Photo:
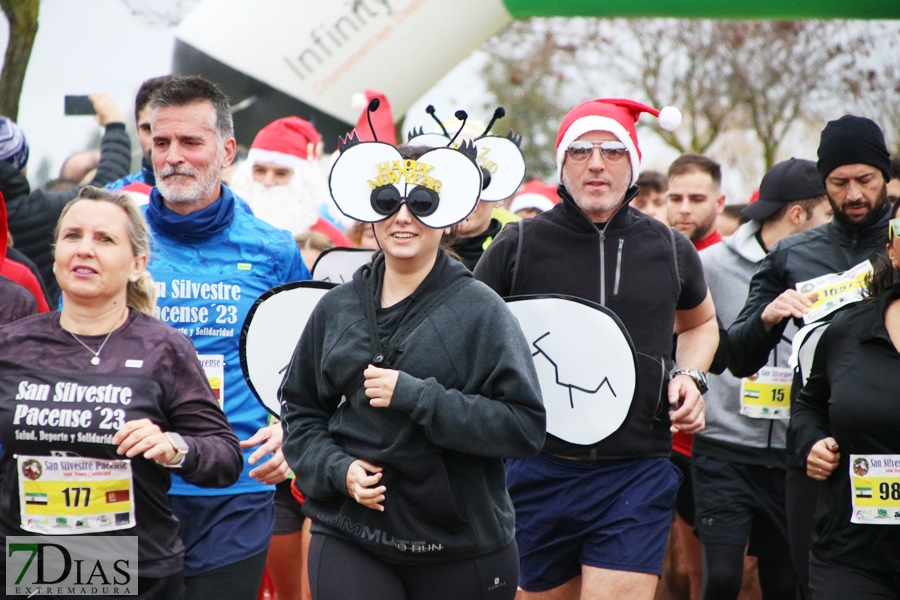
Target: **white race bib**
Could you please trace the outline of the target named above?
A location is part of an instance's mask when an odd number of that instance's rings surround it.
[[[19,491],[21,527],[26,531],[54,535],[68,535],[106,532],[134,527],[136,525],[131,461],[76,457],[61,457],[16,455]]]
[[[851,522],[859,524],[892,525],[900,525],[900,455],[851,455],[849,463],[852,511]]]
[[[741,405],[740,414],[753,418],[772,419],[790,419],[790,408],[791,386],[793,378],[793,370],[785,367],[764,367],[755,375],[741,380]]]
[[[817,299],[803,317],[804,323],[812,323],[849,304],[860,301],[863,296],[863,286],[868,275],[874,271],[871,261],[867,260],[844,272],[828,274],[796,284],[796,288],[800,293],[805,294],[815,291],[819,294]]]
[[[224,368],[225,364],[224,355],[205,355],[197,354],[198,357],[220,408],[223,409],[224,401]]]

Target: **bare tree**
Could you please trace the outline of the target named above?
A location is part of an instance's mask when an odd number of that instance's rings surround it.
[[[0,5],[9,23],[9,39],[5,54],[2,71],[0,71],[0,113],[14,120],[18,119],[19,101],[28,64],[38,27],[39,0],[0,0]]]
[[[641,19],[614,21],[611,30],[618,34],[605,49],[610,52],[620,49],[621,59],[613,63],[622,80],[644,92],[651,103],[659,106],[669,101],[681,107],[688,121],[687,143],[679,141],[677,134],[660,133],[664,140],[679,151],[706,152],[723,132],[729,129],[742,128],[753,131],[762,147],[762,157],[766,170],[774,164],[779,147],[790,128],[799,121],[818,119],[823,97],[848,91],[842,84],[832,85],[832,81],[840,81],[839,73],[856,68],[857,63],[868,55],[870,38],[863,29],[840,21],[730,21]]]
[[[858,62],[868,55],[871,39],[858,29],[854,31],[843,21],[758,21],[754,22],[721,22],[721,34],[727,53],[726,71],[732,102],[746,113],[750,126],[763,148],[763,156],[766,170],[775,163],[778,148],[790,128],[800,119],[819,118],[825,97],[836,94],[846,94],[847,88],[842,84],[832,85],[833,81],[840,82],[840,73],[855,70]]]
[[[880,34],[874,39],[873,46],[881,60],[871,61],[867,68],[846,71],[841,79],[853,95],[852,109],[860,115],[869,117],[876,121],[883,129],[888,147],[895,155],[900,153],[900,40],[900,26],[892,23],[883,28]]]
[[[555,175],[555,160],[545,149],[554,142],[558,124],[568,109],[565,97],[561,92],[565,79],[563,62],[572,58],[573,52],[561,46],[553,27],[545,27],[534,19],[512,22],[506,29],[481,47],[490,56],[482,72],[488,90],[492,93],[498,104],[506,109],[508,115],[497,125],[499,134],[508,128],[523,136],[522,149],[530,175],[545,179]]]
[[[718,23],[711,21],[665,19],[646,19],[632,20],[619,19],[598,23],[598,28],[607,34],[597,34],[595,39],[603,41],[598,52],[582,52],[583,59],[594,63],[593,71],[603,70],[612,74],[629,88],[639,91],[650,104],[658,108],[672,104],[682,111],[685,122],[677,133],[654,128],[666,143],[680,152],[706,153],[725,130],[738,124],[737,117],[730,99],[727,79],[722,76],[722,68],[727,59],[725,49],[715,41]]]
[[[868,28],[841,21],[727,21],[660,19],[533,19],[515,23],[484,46],[493,59],[484,72],[490,90],[514,112],[519,107],[526,118],[547,106],[554,122],[587,91],[591,97],[632,95],[658,108],[671,104],[681,109],[685,122],[675,133],[652,127],[669,146],[681,152],[708,153],[727,132],[752,131],[760,144],[760,159],[767,170],[775,161],[781,143],[794,124],[819,120],[826,98],[851,95],[850,85],[841,75],[857,71],[869,58],[873,38]],[[520,129],[526,134],[545,132],[548,125],[526,125]],[[877,78],[884,90],[886,81],[897,82],[885,71]],[[534,144],[547,137],[546,133],[531,140]]]

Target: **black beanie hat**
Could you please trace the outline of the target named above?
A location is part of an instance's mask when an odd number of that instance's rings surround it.
[[[875,122],[867,118],[850,115],[846,115],[837,120],[828,122],[821,134],[818,156],[817,169],[823,182],[835,168],[849,164],[865,164],[870,165],[882,171],[886,183],[890,180],[890,155],[886,147],[883,132]]]

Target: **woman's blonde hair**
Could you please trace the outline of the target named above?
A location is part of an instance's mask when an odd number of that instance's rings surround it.
[[[58,239],[60,224],[71,207],[78,201],[85,200],[108,202],[121,208],[128,218],[128,233],[132,251],[135,257],[143,254],[150,258],[150,238],[149,229],[141,211],[135,202],[126,194],[92,186],[86,186],[80,191],[78,196],[68,203],[61,212],[54,234],[54,239]],[[129,280],[127,284],[126,297],[127,306],[140,312],[153,316],[156,303],[156,287],[149,272],[145,269],[136,281]]]
[[[317,250],[321,252],[335,247],[334,242],[325,234],[315,231],[307,231],[294,236],[295,241],[301,250]]]

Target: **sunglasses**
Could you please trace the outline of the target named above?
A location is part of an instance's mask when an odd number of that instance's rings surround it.
[[[609,163],[617,163],[623,160],[627,156],[629,151],[623,143],[616,141],[593,142],[587,141],[575,141],[570,144],[566,150],[567,157],[574,162],[579,163],[587,161],[593,154],[594,148],[598,148],[604,160]]]
[[[372,209],[379,214],[387,217],[397,212],[405,201],[410,212],[417,217],[426,217],[432,214],[437,210],[439,203],[439,196],[434,190],[421,186],[415,186],[404,198],[394,185],[385,185],[374,188],[371,193],[370,198]]]
[[[900,237],[900,218],[889,221],[888,241],[892,241],[894,237]]]

